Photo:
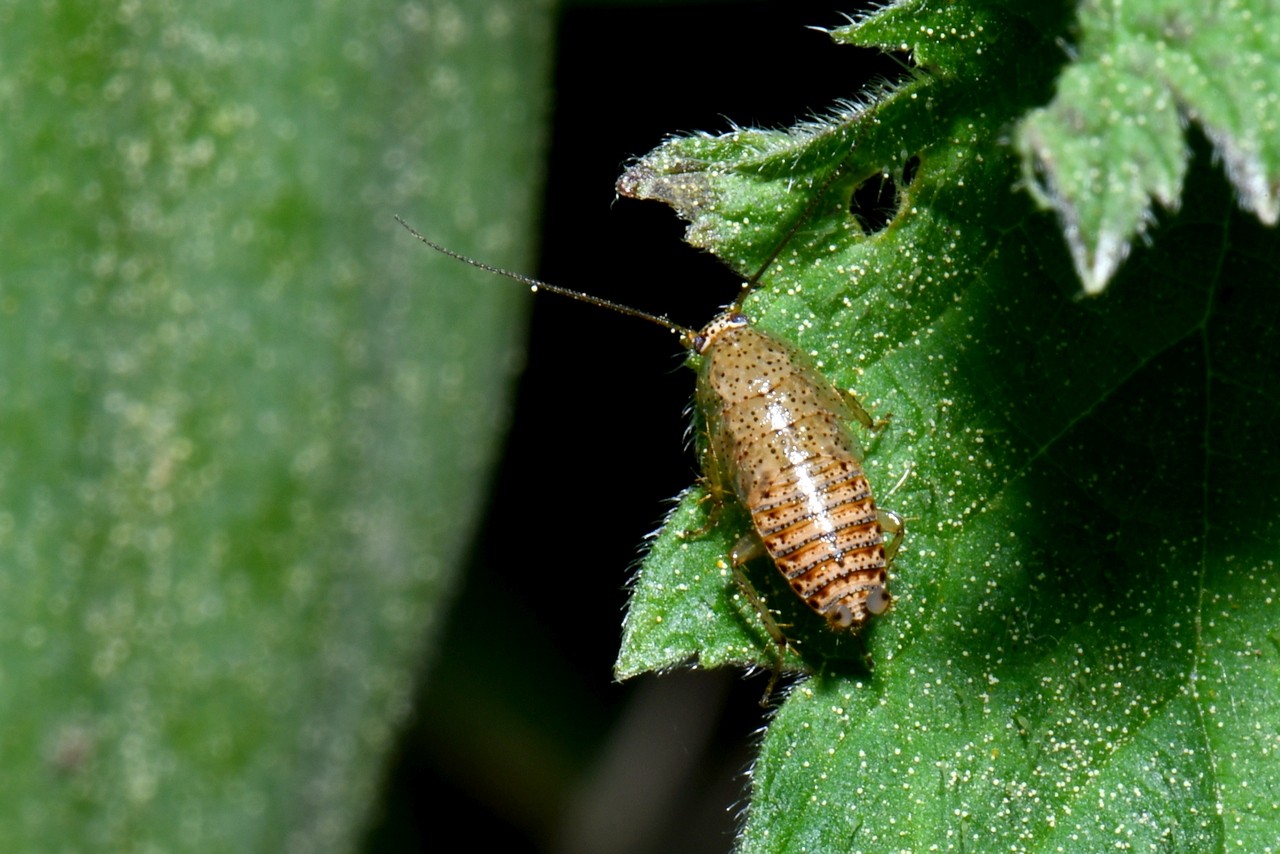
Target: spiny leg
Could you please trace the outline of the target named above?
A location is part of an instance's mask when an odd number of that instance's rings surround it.
[[[882,530],[892,534],[891,538],[885,549],[885,555],[886,563],[892,562],[902,543],[905,532],[905,524],[903,518],[894,511],[878,508],[877,512],[879,524]]]
[[[699,539],[707,534],[717,526],[724,503],[723,496],[707,484],[707,493],[697,501],[700,505],[709,501],[713,503],[707,515],[706,523],[695,528],[681,531],[677,536],[682,539],[688,538]]]
[[[705,490],[705,495],[698,500],[700,505],[708,501],[712,502],[706,523],[695,529],[683,531],[679,535],[681,539],[688,538],[699,539],[716,527],[727,499],[730,494],[717,475],[720,469],[712,448],[708,445],[703,461],[703,475],[698,479]]]
[[[861,403],[853,392],[846,389],[842,390],[845,401],[855,420],[870,431],[876,432],[890,423],[891,415],[887,415],[879,420],[875,419]]]
[[[775,647],[774,666],[768,683],[759,703],[761,707],[767,708],[771,696],[782,671],[789,642],[781,627],[742,569],[746,562],[765,555],[765,549],[758,536],[750,533],[740,538],[731,552],[731,566],[735,581],[740,591],[752,605],[758,614]]]

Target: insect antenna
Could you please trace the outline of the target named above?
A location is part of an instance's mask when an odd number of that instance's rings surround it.
[[[741,292],[733,304],[733,310],[739,310],[746,297],[758,284],[760,279],[782,252],[823,201],[831,187],[844,171],[848,159],[847,155],[832,171],[822,184],[811,200],[800,213],[782,238],[756,272],[748,280],[743,283]]]
[[[683,341],[691,341],[698,335],[697,331],[675,324],[665,317],[653,314],[619,303],[583,292],[555,285],[527,276],[490,265],[454,251],[432,241],[414,229],[401,216],[395,215],[396,221],[413,236],[431,248],[447,256],[478,268],[528,285],[533,292],[544,290],[626,315],[642,319],[658,325],[680,336]]]

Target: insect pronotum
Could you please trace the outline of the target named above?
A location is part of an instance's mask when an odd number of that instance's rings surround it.
[[[747,562],[767,554],[801,600],[835,629],[860,629],[871,616],[884,613],[891,603],[886,571],[903,538],[903,523],[895,513],[878,509],[862,468],[860,446],[848,425],[855,420],[870,430],[880,427],[852,395],[840,392],[799,349],[754,327],[740,308],[742,297],[699,331],[677,325],[666,318],[479,262],[434,243],[396,216],[401,225],[424,244],[452,258],[541,289],[655,323],[679,335],[682,345],[700,358],[695,398],[707,430],[703,463],[704,479],[717,508],[727,500],[737,500],[751,517],[752,527],[732,548],[731,564],[736,584],[756,610],[775,646],[775,670],[764,694],[767,700],[781,671],[788,639],[742,569]],[[886,545],[884,532],[894,535]]]

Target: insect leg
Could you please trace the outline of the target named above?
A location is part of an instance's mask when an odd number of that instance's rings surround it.
[[[887,425],[890,421],[892,415],[888,415],[880,419],[874,419],[851,391],[843,390],[843,395],[851,413],[856,420],[867,429],[875,432]]]
[[[722,469],[717,460],[714,445],[708,436],[704,436],[704,441],[700,443],[700,451],[702,474],[699,479],[707,494],[699,500],[699,505],[709,500],[712,502],[706,523],[693,530],[686,530],[679,533],[680,538],[700,538],[716,527],[727,498],[732,495],[730,486],[724,482]],[[700,417],[696,417],[694,427],[701,433],[705,434],[709,432],[709,428]]]
[[[681,531],[676,535],[682,539],[687,538],[698,539],[707,534],[717,526],[724,503],[723,495],[714,484],[704,478],[703,481],[708,493],[699,500],[699,505],[707,501],[712,502],[706,523],[696,528]]]
[[[880,527],[892,536],[885,550],[886,563],[892,561],[900,547],[904,537],[905,529],[905,524],[901,516],[893,511],[881,508],[877,510]]]
[[[748,600],[757,612],[767,632],[774,643],[775,652],[773,669],[768,683],[759,703],[761,707],[767,708],[771,696],[782,671],[786,652],[789,642],[781,627],[746,575],[742,568],[749,561],[764,555],[766,551],[758,536],[751,534],[746,534],[736,543],[731,554],[731,565],[735,581],[740,591]]]

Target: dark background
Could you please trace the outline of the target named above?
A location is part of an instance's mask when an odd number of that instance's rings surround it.
[[[629,580],[647,534],[658,526],[674,495],[695,481],[698,463],[686,445],[687,407],[694,380],[672,335],[655,326],[546,294],[533,301],[529,354],[489,511],[438,659],[430,663],[413,725],[405,734],[365,848],[374,852],[439,850],[442,831],[511,851],[701,852],[729,850],[746,796],[754,733],[765,721],[757,701],[765,678],[743,679],[739,673],[685,672],[618,685],[611,677]],[[837,99],[856,96],[872,78],[896,76],[892,61],[873,52],[835,44],[809,26],[838,27],[855,7],[793,2],[569,6],[560,27],[539,277],[699,326],[734,297],[740,279],[710,256],[682,243],[683,224],[664,205],[615,198],[614,183],[630,158],[645,154],[672,133],[729,131],[730,125],[783,127],[829,110]]]

